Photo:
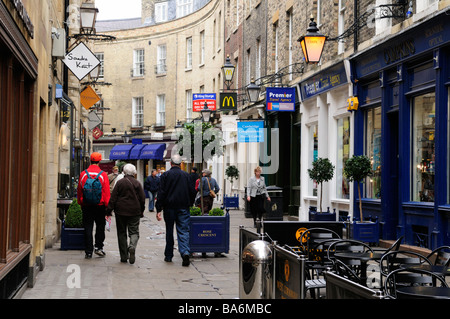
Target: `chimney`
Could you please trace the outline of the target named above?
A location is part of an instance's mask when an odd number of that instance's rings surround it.
[[[150,24],[153,22],[154,18],[154,14],[155,0],[142,0],[142,23],[145,24]]]

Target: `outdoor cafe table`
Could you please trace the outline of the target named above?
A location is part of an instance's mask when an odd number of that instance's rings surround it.
[[[450,299],[450,288],[444,287],[438,287],[416,286],[409,287],[405,287],[397,288],[396,293],[397,291],[397,298],[400,299],[416,298],[423,299]]]
[[[344,260],[359,260],[361,263],[361,281],[366,284],[367,276],[367,263],[371,260],[380,260],[383,255],[383,253],[373,252],[343,252],[341,253],[336,253],[334,254],[335,258],[341,259]]]

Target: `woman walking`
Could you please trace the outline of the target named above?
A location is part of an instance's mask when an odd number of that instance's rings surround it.
[[[114,211],[116,219],[116,224],[120,257],[120,262],[127,262],[128,259],[131,265],[135,263],[135,252],[139,237],[139,223],[145,209],[145,194],[140,182],[135,179],[136,171],[136,167],[131,164],[126,164],[123,169],[124,177],[115,184],[108,207],[109,212]],[[127,241],[127,234],[130,239],[129,245]]]
[[[254,227],[256,227],[256,219],[262,220],[262,217],[265,210],[264,207],[264,197],[269,201],[271,200],[268,194],[264,179],[261,175],[261,167],[257,166],[254,171],[254,176],[250,177],[247,187],[247,200],[250,204],[251,213],[254,220]]]

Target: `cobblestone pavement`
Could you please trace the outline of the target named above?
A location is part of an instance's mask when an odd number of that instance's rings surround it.
[[[239,249],[239,224],[252,229],[253,220],[245,217],[243,211],[230,209],[230,252],[216,258],[213,253],[203,256],[199,254],[194,254],[189,267],[182,267],[182,261],[178,251],[174,251],[173,263],[164,262],[165,232],[165,223],[156,221],[155,213],[146,212],[145,217],[141,219],[140,230],[140,237],[136,251],[136,261],[134,265],[120,262],[114,216],[112,223],[111,231],[106,233],[105,247],[106,257],[99,257],[94,254],[92,259],[84,259],[84,251],[61,251],[59,242],[45,252],[45,269],[38,274],[35,287],[26,289],[21,299],[131,299],[233,299],[239,297]]]

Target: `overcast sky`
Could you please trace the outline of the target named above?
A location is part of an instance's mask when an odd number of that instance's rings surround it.
[[[105,20],[118,19],[135,18],[141,16],[141,0],[96,0],[96,6],[99,10],[99,13],[96,20]]]

